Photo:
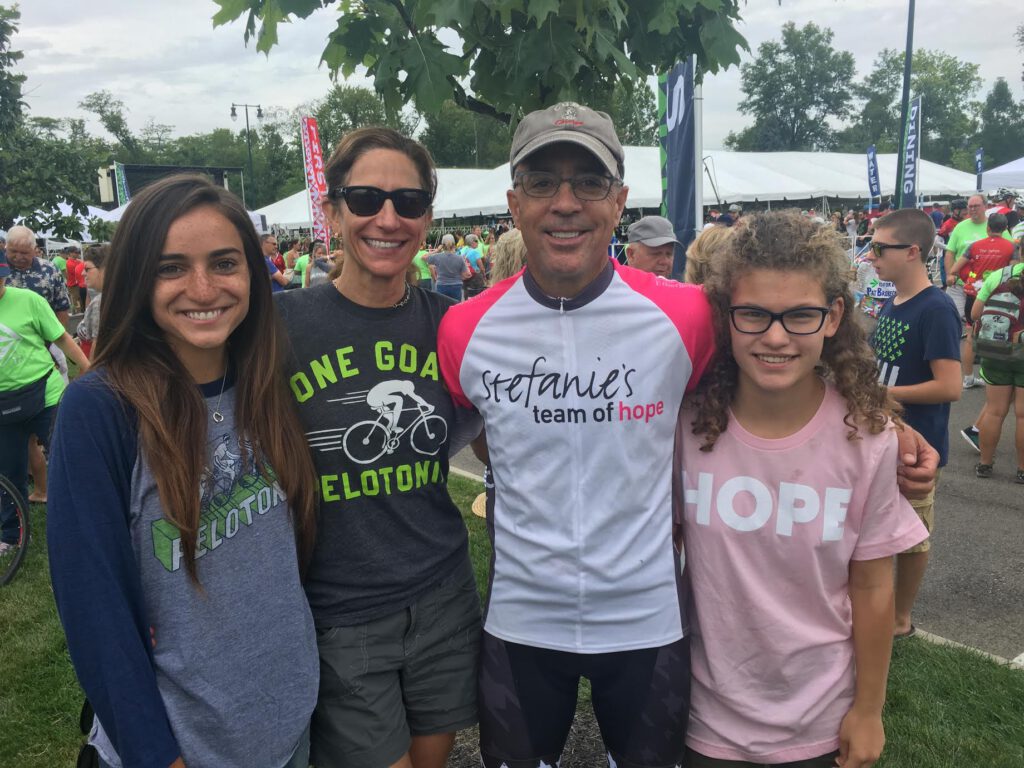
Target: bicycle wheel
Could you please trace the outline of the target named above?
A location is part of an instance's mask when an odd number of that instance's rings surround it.
[[[0,586],[5,585],[12,580],[26,556],[30,535],[28,504],[7,478],[0,474],[0,528],[4,534],[0,542]]]
[[[413,448],[422,455],[436,455],[447,438],[447,422],[439,415],[428,415],[411,430],[410,441]]]
[[[369,464],[382,456],[387,449],[388,433],[385,427],[379,421],[363,421],[355,424],[346,431],[343,440],[343,447],[347,456],[354,462],[362,464]]]

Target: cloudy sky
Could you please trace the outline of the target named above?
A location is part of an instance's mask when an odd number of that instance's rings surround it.
[[[290,109],[323,95],[330,87],[328,72],[317,65],[335,14],[322,9],[307,20],[279,27],[280,42],[268,58],[244,46],[241,22],[213,29],[211,18],[218,8],[212,0],[92,0],[88,3],[71,3],[66,0],[30,0],[21,3],[21,29],[13,44],[25,54],[20,70],[27,75],[26,100],[33,116],[85,116],[76,106],[86,94],[106,88],[126,104],[130,126],[136,131],[150,121],[174,126],[175,135],[231,126],[229,112],[232,101]],[[802,25],[811,20],[834,31],[836,48],[854,53],[859,78],[868,73],[879,49],[904,47],[907,3],[896,0],[781,0],[748,0],[741,29],[753,52],[762,41],[779,37],[780,26],[790,20]],[[1013,33],[1017,20],[1006,0],[969,0],[952,8],[946,0],[917,0],[915,47],[941,50],[978,64],[985,86],[976,96],[981,100],[996,77],[1006,76],[1017,98],[1021,98],[1021,70],[1024,57],[1016,48]],[[750,122],[735,110],[741,98],[738,68],[705,80],[705,148],[719,148],[726,134]]]

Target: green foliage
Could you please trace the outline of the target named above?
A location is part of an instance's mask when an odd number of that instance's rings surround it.
[[[1024,24],[1019,24],[1016,29],[1014,35],[1017,42],[1018,50],[1024,52]],[[1022,69],[1022,81],[1024,81],[1024,69]]]
[[[943,51],[915,50],[912,63],[911,94],[923,96],[922,158],[946,165],[954,164],[962,170],[973,170],[973,151],[968,148],[977,129],[976,100],[982,84],[978,72],[978,65],[963,61]],[[884,49],[875,60],[872,71],[854,91],[863,104],[854,124],[840,136],[839,147],[847,151],[863,151],[868,144],[875,143],[879,152],[894,152],[898,149],[900,105],[904,59],[903,51]]]
[[[617,82],[632,82],[665,69],[690,54],[696,54],[701,71],[714,72],[739,62],[739,52],[748,46],[733,24],[739,17],[739,0],[639,0],[497,0],[485,4],[461,0],[339,0],[215,0],[221,9],[212,17],[215,26],[245,17],[245,42],[255,39],[257,51],[268,53],[276,42],[279,22],[306,18],[319,7],[337,7],[338,19],[321,57],[334,75],[348,76],[364,66],[389,111],[395,112],[413,102],[423,114],[437,114],[448,99],[460,106],[513,124],[527,112],[568,98],[592,104],[600,94],[610,93]],[[462,43],[450,48],[444,41],[455,38]]]
[[[58,203],[65,202],[70,205],[74,214],[85,214],[88,201],[95,196],[93,184],[100,161],[94,143],[80,142],[76,139],[78,127],[65,125],[61,122],[27,120],[11,131],[6,132],[0,145],[0,176],[3,180],[0,190],[0,228],[10,228],[16,218],[24,216],[26,225],[35,230],[53,229],[59,236],[81,238],[81,224],[76,215],[62,216],[57,209]]]
[[[801,29],[789,21],[783,27],[781,41],[768,41],[759,45],[756,60],[741,67],[741,89],[747,99],[738,106],[740,111],[754,116],[754,124],[738,133],[730,133],[725,142],[730,148],[749,151],[792,151],[829,150],[835,145],[835,132],[828,120],[842,120],[851,113],[851,85],[855,70],[853,54],[832,47],[833,31],[810,22]]]
[[[412,136],[420,121],[419,115],[410,110],[390,111],[380,96],[369,89],[345,84],[336,84],[324,98],[314,102],[305,110],[305,114],[311,114],[317,119],[323,152],[328,155],[345,133],[357,128],[374,125],[388,126],[407,136]],[[298,115],[294,120],[298,126]]]
[[[88,238],[91,242],[100,243],[109,243],[112,239],[117,226],[116,222],[107,221],[96,217],[90,217],[88,220]]]
[[[20,16],[17,6],[11,8],[0,6],[0,137],[14,130],[21,120],[24,103],[22,99],[22,86],[26,79],[25,75],[12,73],[12,69],[23,57],[23,53],[10,49],[13,36],[18,30],[18,23]]]
[[[985,148],[985,167],[994,167],[1016,159],[1024,150],[1024,105],[1015,102],[1006,80],[1000,76],[995,82],[992,89],[987,96],[980,112],[981,127],[977,136],[976,145]]]
[[[123,162],[130,162],[135,163],[146,162],[146,152],[139,139],[129,130],[124,112],[125,108],[123,102],[112,95],[109,91],[103,90],[88,94],[79,104],[79,108],[96,115],[104,127],[120,144],[123,150],[119,159]]]
[[[438,167],[449,168],[494,168],[508,161],[512,135],[508,126],[488,116],[472,113],[456,105],[454,101],[448,99],[439,110],[426,116],[426,126],[419,139],[430,151]]]
[[[637,81],[619,81],[609,96],[588,102],[588,106],[608,112],[612,118],[619,138],[623,145],[638,146],[656,146],[658,141],[657,104],[655,94],[644,78]]]
[[[24,54],[11,48],[20,17],[19,9],[0,6],[0,180],[0,228],[10,228],[16,219],[24,215],[26,224],[34,229],[54,228],[60,235],[78,236],[79,222],[74,216],[62,217],[56,209],[58,202],[67,201],[75,212],[84,213],[95,171],[85,171],[89,147],[78,148],[71,142],[77,137],[65,135],[65,126],[58,120],[26,120],[23,114],[22,89],[26,77],[11,71]],[[74,133],[81,125],[67,126]]]

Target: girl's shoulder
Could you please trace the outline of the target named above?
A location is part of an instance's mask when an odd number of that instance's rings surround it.
[[[63,411],[73,411],[88,420],[103,424],[113,422],[129,430],[133,430],[136,422],[136,414],[127,401],[120,395],[111,381],[108,372],[102,368],[98,368],[76,377],[66,389],[62,398],[58,415]]]

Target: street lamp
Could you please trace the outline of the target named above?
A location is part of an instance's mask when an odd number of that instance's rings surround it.
[[[252,107],[256,109],[256,118],[262,121],[263,115],[261,105],[253,105],[241,103],[238,104],[232,103],[231,107],[230,116],[233,121],[237,121],[238,117],[236,108],[241,107],[245,109],[246,134],[248,153],[248,161],[251,184],[255,181],[251,140],[251,136],[249,122],[249,108]],[[243,204],[246,204],[245,195],[245,187],[243,179],[242,190]]]

